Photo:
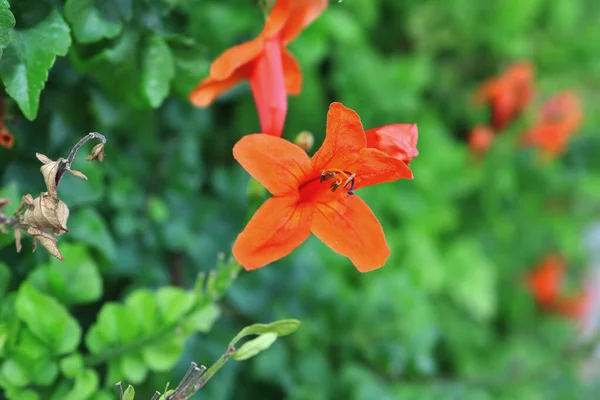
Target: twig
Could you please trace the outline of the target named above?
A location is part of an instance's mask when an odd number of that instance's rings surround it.
[[[67,159],[59,168],[56,174],[55,179],[55,183],[58,188],[60,180],[66,171],[70,169],[76,155],[78,151],[84,144],[90,140],[94,139],[98,139],[102,144],[106,144],[106,138],[102,134],[95,132],[91,132],[80,140],[72,149]]]

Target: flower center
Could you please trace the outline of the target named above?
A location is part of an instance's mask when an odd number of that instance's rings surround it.
[[[322,171],[319,180],[320,184],[321,183],[332,180],[334,181],[330,185],[331,191],[334,192],[341,186],[344,188],[351,187],[347,190],[349,195],[354,195],[354,191],[355,181],[356,174],[338,169],[331,169]]]

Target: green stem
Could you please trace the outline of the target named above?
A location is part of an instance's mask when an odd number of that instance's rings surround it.
[[[187,393],[185,393],[185,398],[188,399],[195,393],[205,385],[225,364],[231,357],[235,351],[235,347],[233,345],[229,345],[227,351],[207,370],[195,384],[190,387]]]

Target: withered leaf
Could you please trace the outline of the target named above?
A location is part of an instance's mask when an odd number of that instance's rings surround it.
[[[58,248],[56,244],[58,240],[53,236],[43,230],[32,227],[27,229],[27,234],[31,235],[34,240],[34,252],[35,250],[35,241],[39,241],[42,246],[52,255],[62,261],[63,261],[63,257]]]
[[[1,209],[10,203],[10,201],[9,200],[4,198],[0,198],[0,209]]]
[[[36,153],[36,157],[44,164],[40,169],[43,175],[44,180],[46,185],[48,194],[53,197],[57,197],[56,175],[58,171],[61,164],[66,160],[62,158],[57,159],[59,160],[54,161],[50,159],[46,156],[40,153]]]
[[[28,207],[23,218],[24,223],[32,227],[44,229],[49,228],[57,235],[61,234],[68,231],[66,222],[69,216],[69,210],[65,203],[60,200],[56,197],[53,197],[47,193],[41,193],[39,197],[33,200]],[[31,201],[30,197],[28,200]]]
[[[19,227],[16,227],[14,230],[14,236],[15,240],[16,250],[18,253],[20,252],[22,248],[21,239],[21,232]]]
[[[87,176],[82,173],[82,172],[75,170],[73,170],[69,169],[68,172],[69,172],[75,176],[83,179],[88,180]]]
[[[96,160],[101,163],[103,161],[105,153],[104,152],[104,145],[103,143],[99,143],[93,147],[91,154],[87,157],[86,156],[86,161],[89,161]]]

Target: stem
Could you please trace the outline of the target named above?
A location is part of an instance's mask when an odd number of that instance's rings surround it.
[[[7,225],[11,227],[12,228],[16,228],[19,224],[19,219],[15,217],[7,217],[0,215],[0,225]]]
[[[79,149],[88,141],[94,139],[98,139],[102,144],[106,144],[106,138],[102,134],[95,132],[91,132],[80,140],[72,149],[67,159],[59,168],[55,177],[55,183],[57,187],[65,171],[69,170]]]
[[[205,372],[202,376],[185,394],[185,399],[188,399],[195,393],[200,389],[213,377],[215,373],[219,371],[230,358],[235,351],[235,347],[230,344],[228,347],[226,352]]]

